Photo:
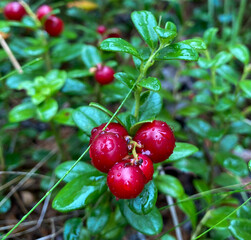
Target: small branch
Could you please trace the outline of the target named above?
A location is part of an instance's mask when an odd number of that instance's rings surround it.
[[[0,33],[0,43],[2,47],[8,56],[15,69],[20,73],[18,74],[22,74],[23,72],[23,71],[19,63],[12,52],[8,45]]]

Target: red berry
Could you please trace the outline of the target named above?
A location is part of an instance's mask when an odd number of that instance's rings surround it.
[[[124,161],[116,163],[113,167],[112,167],[108,173],[107,180],[107,184],[110,190],[113,195],[120,199],[129,199],[137,197],[142,191],[144,187],[146,179],[143,173],[138,166],[134,165],[131,165],[130,161]]]
[[[108,84],[112,82],[114,78],[114,73],[115,73],[113,69],[111,67],[100,65],[102,64],[98,64],[97,67],[97,69],[95,73],[95,77],[96,81],[100,83],[102,85]]]
[[[151,180],[152,180],[153,175],[154,171],[154,169],[153,164],[150,158],[145,155],[141,154],[138,154],[139,166],[139,167],[142,171],[146,178],[146,183],[147,183]],[[143,161],[141,164],[141,160]]]
[[[143,154],[148,156],[152,161],[154,163],[162,162],[163,161],[167,159],[173,152],[173,150],[175,146],[175,138],[171,129],[166,123],[162,121],[154,120],[155,121],[143,124],[137,132],[133,140],[137,142],[144,147],[140,148],[137,148],[137,152],[139,152]]]
[[[104,25],[99,25],[97,28],[97,32],[102,35],[106,32],[107,29],[106,28]]]
[[[52,16],[49,16],[47,20],[45,22],[45,29],[47,33],[51,36],[56,36],[60,35],[63,30],[64,26],[64,25],[63,21],[59,18],[55,16],[51,15]]]
[[[106,39],[111,38],[120,38],[121,37],[119,33],[111,33],[107,35],[106,38]]]
[[[42,18],[46,15],[47,15],[51,12],[52,12],[53,9],[49,6],[47,5],[42,5],[42,6],[38,8],[36,14],[38,19],[41,20],[42,20]]]
[[[124,138],[124,137],[129,135],[127,131],[123,126],[118,123],[110,123],[105,130],[105,132],[111,132],[115,134],[118,134]],[[95,137],[101,133],[103,128],[105,127],[107,123],[105,123],[99,126],[100,127],[93,128],[91,132],[90,143],[90,145],[95,138]]]
[[[21,21],[21,19],[22,19],[25,14],[26,16],[26,11],[24,7],[18,2],[11,2],[7,4],[4,9],[4,14],[7,19],[12,20]]]
[[[116,134],[109,132],[102,132],[93,142],[90,148],[90,156],[92,160],[92,163],[99,171],[107,173],[112,166],[117,162],[122,161],[124,157],[128,154],[127,149],[127,144],[124,138],[117,134]]]

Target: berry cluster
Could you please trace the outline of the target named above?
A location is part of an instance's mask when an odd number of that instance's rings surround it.
[[[172,153],[175,146],[175,138],[171,129],[164,121],[154,120],[153,122],[149,122],[142,125],[137,132],[133,139],[130,137],[126,129],[121,125],[117,123],[110,123],[104,132],[105,123],[93,129],[91,133],[90,144],[90,156],[92,160],[92,164],[101,172],[108,173],[107,178],[107,184],[113,195],[120,199],[129,199],[137,197],[143,189],[145,184],[151,180],[154,172],[153,163],[158,163],[167,159]]]

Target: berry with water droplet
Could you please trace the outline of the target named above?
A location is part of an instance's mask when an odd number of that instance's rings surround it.
[[[105,85],[111,83],[114,79],[114,73],[115,73],[114,71],[111,67],[99,64],[97,64],[97,69],[95,73],[95,77],[96,81],[102,85]]]
[[[24,16],[25,14],[26,16],[26,11],[24,7],[18,2],[9,2],[4,8],[4,13],[5,17],[9,20],[21,21]]]
[[[118,162],[109,170],[107,178],[107,184],[112,194],[116,197],[120,199],[129,199],[136,198],[142,191],[144,187],[146,179],[143,173],[139,167],[133,164],[130,164],[130,161],[126,161]]]
[[[112,166],[117,162],[122,161],[123,158],[128,154],[127,149],[127,144],[124,138],[117,134],[115,134],[111,132],[102,132],[92,143],[91,147],[90,148],[90,156],[92,160],[92,164],[100,171],[106,173],[107,173]]]
[[[139,167],[142,171],[146,178],[146,183],[147,183],[151,180],[152,180],[153,175],[154,171],[154,169],[153,164],[150,158],[145,155],[141,154],[138,154],[139,166]]]
[[[173,152],[173,150],[175,146],[175,138],[173,133],[171,129],[165,122],[157,120],[152,121],[154,122],[150,122],[143,124],[137,132],[133,140],[137,142],[144,147],[140,148],[137,148],[137,152],[139,152],[143,154],[148,156],[152,161],[154,163],[158,163],[163,161],[169,158],[169,157]]]

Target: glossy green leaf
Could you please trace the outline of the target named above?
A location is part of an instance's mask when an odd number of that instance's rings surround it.
[[[55,210],[62,212],[66,212],[76,210],[82,208],[91,203],[94,203],[107,188],[106,183],[106,177],[102,176],[90,176],[82,175],[74,179],[65,185],[59,192],[56,196],[53,201],[52,206]]]
[[[63,181],[68,182],[69,182],[78,177],[81,176],[85,175],[86,176],[98,176],[102,174],[95,168],[92,165],[81,161],[81,162],[78,163],[64,179]],[[67,161],[63,163],[62,163],[56,167],[55,172],[56,175],[59,179],[63,177],[66,173],[73,165],[76,162],[74,161]]]
[[[87,68],[90,68],[96,66],[97,64],[102,62],[102,60],[99,52],[97,48],[93,46],[89,45],[84,45],[86,46],[83,46],[81,54],[82,59]]]
[[[41,104],[37,107],[37,113],[38,117],[41,121],[46,122],[50,121],[55,115],[57,112],[58,108],[58,104],[56,100],[52,98],[50,98],[46,100]]]
[[[67,77],[70,78],[81,78],[90,76],[94,75],[88,70],[90,69],[74,69],[76,70],[72,70],[68,72],[67,73]]]
[[[62,89],[62,93],[63,92],[70,95],[77,95],[84,96],[84,95],[93,93],[93,89],[92,89],[91,85],[86,82],[83,82],[79,80],[68,78],[67,77],[65,84]]]
[[[139,85],[147,89],[154,91],[159,91],[161,89],[161,85],[160,81],[156,78],[152,77],[147,77],[149,78],[146,78],[140,81],[138,84]]]
[[[228,134],[230,135],[225,135],[222,139],[220,143],[220,147],[221,151],[227,152],[230,151],[237,145],[238,141],[238,136],[234,134]]]
[[[108,206],[100,204],[95,208],[93,208],[90,215],[87,219],[86,226],[87,224],[87,229],[93,234],[97,234],[101,232],[104,228],[108,222],[110,213],[110,210]]]
[[[220,52],[216,55],[212,61],[212,66],[214,67],[218,67],[223,65],[230,61],[232,57],[232,54],[229,53],[224,51],[222,51]]]
[[[245,64],[248,64],[249,62],[250,57],[249,54],[249,50],[245,45],[239,44],[235,44],[237,45],[231,45],[229,48],[230,51],[237,59]]]
[[[157,200],[157,196],[158,192],[156,187],[153,182],[154,181],[150,181],[149,183],[145,185],[144,189],[140,194],[139,196],[133,199],[128,200],[128,205],[131,210],[135,213],[140,215],[141,214],[145,215],[152,211],[152,210],[155,206]]]
[[[82,130],[88,135],[90,135],[92,129],[102,124],[103,123],[108,122],[110,118],[105,113],[98,109],[91,107],[87,106],[83,106],[76,109],[73,113],[73,119],[77,126]]]
[[[14,107],[9,113],[9,121],[12,122],[18,122],[22,121],[27,120],[34,117],[36,114],[36,109],[34,105],[30,102],[24,102]]]
[[[176,161],[183,158],[187,157],[197,152],[199,149],[195,146],[191,144],[187,143],[176,142],[175,145],[176,145],[173,152],[171,156],[169,157],[168,162],[171,161]]]
[[[251,206],[249,205],[244,205],[239,209],[237,210],[237,214],[238,218],[244,218],[251,219]]]
[[[157,25],[157,22],[154,16],[151,12],[147,11],[134,11],[131,15],[132,20],[136,28],[141,36],[144,40],[149,46],[149,47],[153,49],[157,48],[158,41],[158,37],[154,29]]]
[[[74,109],[72,108],[65,108],[61,110],[54,116],[53,121],[57,123],[66,125],[71,126],[75,126],[75,124],[72,118],[72,113],[73,115]]]
[[[249,219],[235,219],[237,220],[232,220],[230,224],[229,229],[234,237],[238,240],[246,240],[251,239],[251,231],[250,233],[251,225],[251,220]]]
[[[155,235],[161,232],[163,227],[163,222],[162,217],[159,211],[155,206],[152,210],[152,211],[145,215],[139,215],[134,213],[129,207],[127,203],[127,201],[121,201],[120,204],[120,208],[122,213],[130,225],[138,231],[144,233],[142,234],[151,235]]]
[[[177,33],[178,32],[167,29],[164,29],[158,26],[157,25],[154,29],[158,36],[160,40],[160,42],[163,46],[166,45],[170,44],[177,35]]]
[[[49,88],[52,94],[56,92],[62,88],[65,83],[67,76],[66,72],[64,71],[56,70],[52,70],[45,76],[46,80],[46,83],[45,83]]]
[[[235,69],[228,65],[222,65],[221,67],[217,68],[216,72],[222,77],[228,81],[229,82],[233,84],[236,84],[239,78],[239,74],[238,73]]]
[[[132,88],[135,82],[135,81],[134,77],[133,77],[127,73],[121,72],[117,72],[119,73],[115,73],[114,76],[115,78],[130,88]]]
[[[205,43],[202,39],[198,38],[196,38],[192,39],[184,40],[181,42],[189,45],[193,48],[199,50],[206,50],[207,48],[206,44]]]
[[[72,218],[68,220],[67,220],[64,226],[64,239],[67,240],[79,240],[80,235],[82,226],[83,225],[82,220],[81,218]]]
[[[251,80],[243,80],[239,83],[240,85],[240,87],[245,94],[248,98],[251,98]]]
[[[207,45],[208,45],[214,42],[215,38],[216,38],[216,34],[218,31],[218,29],[216,28],[210,28],[206,30],[203,36],[203,39]]]
[[[120,38],[107,38],[109,39],[105,39],[100,45],[101,50],[108,51],[118,52],[122,52],[127,53],[136,57],[141,58],[136,48],[134,47],[128,42]]]
[[[171,31],[177,32],[177,28],[175,24],[173,22],[167,21],[165,25],[165,29]]]
[[[182,185],[178,179],[170,175],[160,175],[155,178],[155,181],[154,181],[159,191],[167,195],[169,195],[175,198],[182,197],[184,194],[184,190]]]
[[[180,60],[193,61],[197,61],[199,57],[199,56],[196,50],[187,44],[180,42],[178,43],[172,44],[164,48],[156,55],[155,60]]]

